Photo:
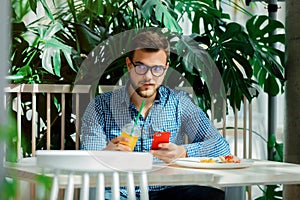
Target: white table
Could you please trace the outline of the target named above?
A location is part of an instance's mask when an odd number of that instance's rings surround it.
[[[289,184],[300,184],[300,165],[294,164],[276,162],[270,161],[254,160],[253,164],[249,167],[240,169],[204,169],[180,167],[174,165],[154,164],[153,168],[154,169],[148,172],[148,184],[151,185],[204,185],[220,187],[233,187],[237,186],[260,185]],[[42,169],[36,165],[33,160],[27,163],[18,164],[12,163],[6,163],[6,168],[9,176],[32,182],[35,182],[36,176],[42,174]],[[120,185],[124,185],[126,184],[120,181]],[[49,171],[48,174],[51,178],[51,174]],[[91,184],[93,184],[93,180],[91,178]]]
[[[235,186],[258,185],[288,184],[300,184],[300,165],[295,164],[285,163],[263,160],[253,160],[253,163],[250,167],[238,169],[205,169],[191,168],[181,167],[173,165],[167,167],[166,171],[176,169],[179,174],[183,175],[184,178],[180,181],[183,183],[184,182],[187,184],[197,184],[197,181],[193,182],[188,177],[196,175],[200,173],[205,173],[214,175],[215,182],[213,182],[212,186],[222,187]],[[171,176],[166,175],[164,179],[171,179]],[[158,172],[152,172],[149,176],[153,173],[154,174]]]

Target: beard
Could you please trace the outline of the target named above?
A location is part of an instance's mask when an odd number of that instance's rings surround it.
[[[132,81],[131,80],[131,85],[135,91],[140,97],[145,98],[149,98],[155,95],[156,95],[156,91],[155,87],[153,90],[152,88],[150,89],[148,88],[144,89],[141,87],[140,87]]]
[[[151,89],[142,90],[140,86],[139,88],[135,89],[136,92],[140,97],[145,98],[149,98],[155,95],[156,93],[155,91],[157,90],[149,90]]]

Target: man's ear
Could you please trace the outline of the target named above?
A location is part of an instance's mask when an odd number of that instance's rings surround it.
[[[129,72],[131,68],[132,67],[131,62],[129,58],[130,57],[126,57],[126,65]]]
[[[169,62],[167,62],[166,64],[167,70],[169,67]]]

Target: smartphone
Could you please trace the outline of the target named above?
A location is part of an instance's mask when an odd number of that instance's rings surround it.
[[[170,137],[170,132],[155,132],[153,138],[151,149],[155,150],[160,149],[158,146],[158,144],[163,143],[169,143]]]

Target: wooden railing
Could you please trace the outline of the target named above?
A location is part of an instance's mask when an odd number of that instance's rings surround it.
[[[16,98],[17,128],[17,151],[20,157],[21,147],[21,136],[22,128],[21,119],[24,105],[22,105],[22,95],[31,94],[31,106],[32,110],[31,123],[32,132],[31,141],[32,156],[35,156],[36,146],[36,137],[38,133],[38,114],[37,105],[38,107],[37,96],[38,94],[42,94],[46,96],[46,114],[47,112],[46,124],[47,136],[46,149],[50,151],[51,141],[51,95],[56,94],[61,95],[61,103],[60,101],[61,111],[60,113],[61,117],[61,150],[65,149],[65,131],[66,115],[65,110],[66,106],[65,95],[68,94],[73,94],[75,99],[74,110],[75,110],[76,126],[76,149],[79,149],[79,119],[80,115],[79,111],[80,105],[80,94],[90,94],[90,85],[75,85],[74,87],[70,85],[46,84],[12,84],[5,88],[5,94],[4,101],[6,110],[8,104],[13,102],[13,99],[8,99],[11,94],[16,94]]]

